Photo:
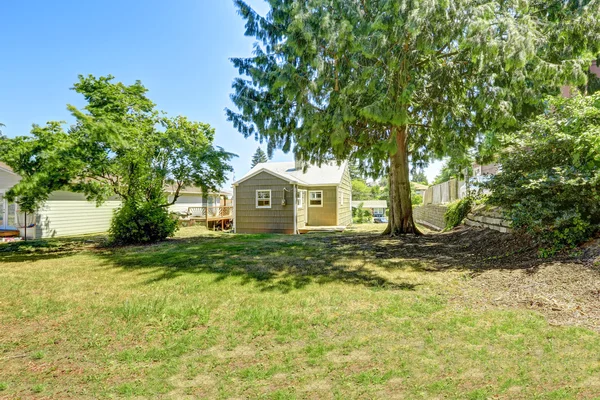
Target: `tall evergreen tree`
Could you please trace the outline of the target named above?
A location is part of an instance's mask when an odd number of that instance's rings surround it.
[[[583,84],[590,61],[600,51],[599,4],[596,0],[268,0],[271,10],[266,16],[259,15],[242,0],[233,0],[246,23],[246,35],[258,39],[253,57],[232,59],[241,76],[234,81],[232,98],[239,111],[226,110],[228,117],[242,134],[266,139],[270,149],[293,150],[298,158],[315,163],[353,158],[359,159],[362,170],[373,177],[388,174],[390,190],[390,224],[387,231],[390,235],[418,232],[413,222],[410,196],[409,161],[420,167],[434,156],[462,154],[485,136],[485,143],[495,143],[495,133],[517,128],[520,120],[543,107],[541,93],[557,93],[560,84]]]
[[[412,182],[428,185],[428,181],[424,171],[423,169],[414,169],[412,173]]]
[[[252,158],[251,166],[252,168],[258,164],[260,163],[264,163],[268,162],[268,158],[265,152],[259,147],[258,147]]]

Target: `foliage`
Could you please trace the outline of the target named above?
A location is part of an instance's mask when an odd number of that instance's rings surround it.
[[[148,219],[158,218],[164,210],[149,211],[154,208],[167,208],[177,200],[183,188],[194,185],[206,191],[215,189],[224,182],[231,168],[227,163],[233,155],[213,146],[214,130],[207,124],[191,121],[181,116],[170,118],[155,109],[155,105],[146,95],[147,89],[138,81],[130,86],[113,82],[113,77],[79,76],[79,80],[74,86],[74,90],[85,98],[87,104],[83,110],[68,106],[76,122],[65,132],[61,122],[49,122],[45,127],[34,125],[30,135],[5,140],[0,143],[0,158],[22,177],[21,181],[6,193],[9,199],[17,198],[21,209],[33,213],[55,190],[68,190],[84,194],[88,200],[101,203],[114,195],[124,202],[123,216],[116,221],[127,221],[126,216],[136,215],[140,212],[149,212]],[[147,237],[162,237],[167,228]],[[168,190],[172,193],[169,199],[164,190]],[[113,232],[122,230],[113,226]]]
[[[587,95],[593,94],[600,91],[600,76],[590,70],[587,74],[588,79],[586,84],[579,87],[580,92]],[[600,56],[599,58],[596,65],[600,65]]]
[[[526,232],[542,242],[546,247],[546,253],[550,254],[566,246],[573,246],[585,240],[600,228],[600,92],[590,96],[576,96],[570,99],[554,98],[548,99],[548,111],[528,124],[507,142],[508,149],[501,154],[500,161],[502,169],[487,185],[492,191],[488,202],[502,207],[512,222],[514,228]]]
[[[447,230],[452,229],[457,226],[461,224],[471,210],[473,203],[473,198],[469,197],[465,197],[465,198],[455,201],[449,204],[444,216],[445,221]]]
[[[423,202],[423,196],[419,194],[417,194],[414,190],[412,191],[411,192],[411,201],[412,205],[421,205]]]
[[[412,182],[419,183],[426,185],[429,185],[428,180],[423,169],[414,169],[412,173]]]
[[[298,157],[316,164],[330,160],[357,159],[363,172],[374,178],[390,174],[390,202],[396,205],[390,217],[390,234],[415,232],[410,204],[409,175],[409,158],[415,166],[422,167],[427,161],[446,155],[459,156],[486,137],[491,144],[496,133],[518,128],[520,120],[541,109],[540,93],[556,93],[558,84],[584,83],[590,55],[600,51],[600,21],[596,18],[599,2],[575,0],[525,1],[429,0],[420,1],[378,0],[358,1],[336,0],[270,1],[270,12],[262,17],[242,0],[234,1],[246,23],[246,35],[258,39],[253,57],[232,59],[241,76],[234,81],[232,99],[239,112],[227,110],[228,117],[243,135],[267,141],[270,153],[275,147],[294,151]]]
[[[111,222],[110,233],[111,243],[121,245],[150,243],[164,240],[174,235],[177,229],[177,221],[175,217],[171,215],[167,209],[158,205],[147,202],[138,205],[127,202],[121,208],[117,210]]]
[[[352,200],[367,200],[372,199],[371,190],[364,180],[360,179],[352,179]]]
[[[364,203],[360,202],[357,208],[353,208],[353,221],[358,224],[367,223],[372,221],[372,214],[370,210],[366,209],[364,209]]]
[[[455,159],[447,160],[442,166],[440,173],[434,178],[432,185],[435,185],[446,182],[452,179],[465,179],[465,169],[468,176],[472,176],[473,172],[472,164],[472,160],[468,157],[464,157],[460,162]]]
[[[261,147],[258,147],[252,158],[251,165],[252,168],[258,164],[260,163],[264,163],[268,162],[268,158],[266,153],[263,151]]]

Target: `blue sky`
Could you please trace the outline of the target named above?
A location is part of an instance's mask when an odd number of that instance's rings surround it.
[[[3,2],[0,9],[0,121],[6,125],[2,130],[9,137],[27,134],[33,123],[43,124],[51,120],[72,121],[65,104],[83,105],[82,99],[70,89],[79,74],[112,75],[124,83],[132,83],[138,79],[149,89],[149,96],[161,110],[211,124],[216,130],[216,144],[240,156],[233,161],[236,177],[240,177],[250,169],[250,159],[258,145],[253,138],[244,139],[225,118],[224,109],[232,106],[229,98],[232,82],[237,73],[229,61],[231,57],[250,56],[254,40],[244,37],[244,22],[237,14],[231,0],[119,0],[87,1],[65,0],[58,1],[24,0]],[[268,9],[262,0],[249,1],[262,14]],[[293,155],[276,152],[273,161],[291,160]],[[439,162],[427,170],[430,180],[439,171]]]

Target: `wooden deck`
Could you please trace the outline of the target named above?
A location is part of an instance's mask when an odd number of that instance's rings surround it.
[[[209,229],[212,222],[213,229],[220,225],[223,230],[233,219],[233,206],[207,206],[203,207],[188,207],[188,216],[186,219],[196,222],[204,222]]]
[[[306,226],[303,228],[299,228],[298,231],[300,234],[313,233],[334,232],[341,232],[345,231],[346,227],[347,226]]]

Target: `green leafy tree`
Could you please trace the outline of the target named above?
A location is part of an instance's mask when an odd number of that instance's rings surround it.
[[[429,185],[428,180],[423,169],[414,169],[412,175],[412,182],[419,183],[426,185]]]
[[[598,1],[564,0],[424,0],[420,1],[380,0],[351,1],[343,0],[268,0],[271,10],[266,16],[261,16],[242,0],[234,0],[240,14],[246,22],[246,35],[258,39],[253,57],[232,59],[241,76],[234,81],[232,99],[239,111],[226,110],[228,117],[242,134],[266,140],[270,146],[294,151],[297,157],[317,164],[331,160],[357,159],[363,171],[374,178],[388,174],[390,190],[390,224],[386,232],[393,235],[418,231],[413,221],[410,197],[409,158],[415,166],[444,155],[463,154],[483,136],[494,138],[495,132],[516,129],[520,120],[543,107],[540,92],[558,93],[558,85],[566,83],[583,84],[593,51],[600,51]]]
[[[364,180],[360,179],[352,179],[352,200],[368,200],[372,198],[371,191],[369,187]]]
[[[50,122],[45,126],[34,125],[30,135],[1,141],[0,158],[21,175],[22,180],[7,192],[8,199],[17,199],[23,211],[34,212],[55,190],[68,190],[84,194],[88,200],[101,203],[113,196],[120,198],[124,203],[115,220],[136,229],[137,235],[118,235],[129,230],[113,226],[111,230],[116,241],[131,242],[156,241],[172,234],[176,226],[169,220],[168,207],[176,202],[183,188],[193,185],[207,190],[216,188],[225,182],[227,173],[232,170],[228,163],[233,155],[213,146],[214,130],[207,124],[191,121],[181,116],[170,118],[156,110],[154,104],[146,95],[147,89],[138,81],[130,86],[113,82],[113,77],[80,76],[73,89],[84,97],[88,104],[81,110],[71,105],[67,106],[77,122],[65,131],[61,122]],[[169,199],[165,192],[167,186],[173,193]]]
[[[548,252],[554,252],[565,246],[573,246],[588,238],[600,229],[600,126],[600,92],[590,96],[579,96],[569,99],[548,99],[550,106],[548,111],[525,126],[522,130],[507,138],[507,150],[502,153],[499,160],[502,168],[498,174],[492,177],[488,185],[492,192],[488,200],[491,204],[501,206],[511,220],[514,228],[528,233],[543,243]]]
[[[268,158],[266,153],[259,147],[258,147],[252,158],[251,165],[252,168],[258,164],[260,163],[264,163],[268,162]]]

